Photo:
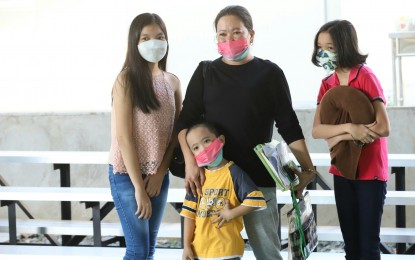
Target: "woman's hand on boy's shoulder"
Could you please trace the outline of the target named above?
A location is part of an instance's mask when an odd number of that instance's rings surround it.
[[[196,197],[198,194],[202,194],[202,185],[204,184],[205,180],[205,175],[203,169],[199,167],[195,164],[196,165],[192,166],[186,162],[185,171],[186,169],[185,184],[186,191],[188,194],[192,194]]]

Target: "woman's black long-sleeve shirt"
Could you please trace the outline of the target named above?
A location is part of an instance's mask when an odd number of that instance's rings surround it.
[[[224,148],[224,158],[231,160],[247,172],[258,187],[275,187],[275,183],[255,153],[253,149],[257,144],[269,142],[272,138],[274,121],[279,133],[288,144],[294,141],[304,138],[298,119],[292,106],[289,87],[283,72],[277,65],[267,60],[256,58],[243,65],[228,65],[219,58],[211,62],[204,74],[202,62],[196,69],[189,83],[183,103],[183,107],[179,118],[177,127],[179,131],[188,127],[199,120],[203,114],[206,120],[218,126],[221,133],[225,135],[226,141]]]

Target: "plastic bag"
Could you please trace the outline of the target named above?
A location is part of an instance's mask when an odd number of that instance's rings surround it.
[[[289,259],[298,260],[304,260],[308,258],[311,253],[317,246],[318,242],[316,222],[315,223],[314,213],[312,209],[310,196],[307,190],[302,198],[298,202],[294,195],[292,195],[293,204],[293,208],[287,213],[288,221],[288,233]]]

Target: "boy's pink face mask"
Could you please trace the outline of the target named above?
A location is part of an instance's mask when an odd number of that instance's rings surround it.
[[[216,138],[204,149],[204,150],[197,155],[195,157],[198,166],[201,167],[209,165],[213,163],[217,159],[221,152],[223,147],[223,143],[218,140],[220,139]]]
[[[231,59],[231,60],[236,58],[241,55],[248,49],[249,45],[246,37],[241,39],[233,41],[221,42],[217,44],[218,46],[218,52],[223,56],[226,58]]]

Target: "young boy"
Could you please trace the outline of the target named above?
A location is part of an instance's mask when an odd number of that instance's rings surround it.
[[[195,197],[191,194],[186,194],[181,213],[184,217],[184,243],[183,260],[206,259],[240,259],[244,252],[244,242],[240,234],[243,227],[242,216],[257,209],[266,209],[266,203],[262,193],[255,185],[248,175],[240,168],[231,161],[228,161],[222,157],[222,149],[225,142],[225,136],[219,135],[216,128],[208,122],[201,122],[189,128],[186,135],[187,144],[195,156],[196,161],[199,167],[205,167],[205,173],[206,179],[202,187],[202,193]]]

